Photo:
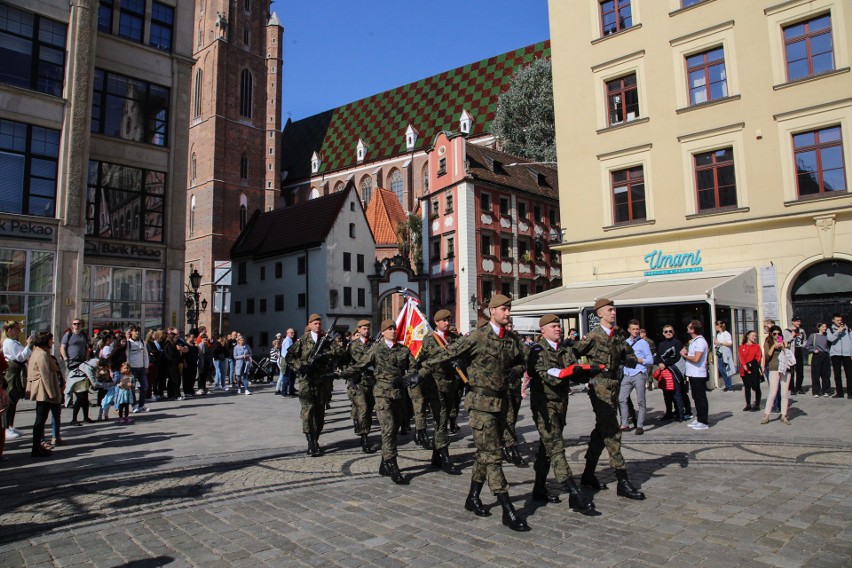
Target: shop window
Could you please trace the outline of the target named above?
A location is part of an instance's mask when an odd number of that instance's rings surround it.
[[[165,173],[146,170],[105,162],[89,161],[87,208],[87,234],[98,237],[151,242],[162,242],[164,229]],[[195,229],[193,218],[191,229]]]
[[[127,39],[137,42],[141,42],[143,37],[143,31],[145,8],[145,0],[120,0],[120,5],[119,28],[118,35]]]
[[[306,256],[302,256],[297,258],[297,275],[301,275],[305,274],[306,270]]]
[[[149,38],[149,45],[159,50],[171,52],[174,21],[174,8],[165,4],[154,1],[151,5],[151,24]]]
[[[611,172],[611,176],[613,207],[613,223],[625,223],[646,220],[646,206],[644,172],[643,166],[634,167]]]
[[[279,294],[274,296],[274,308],[276,312],[284,312],[284,294]]]
[[[831,19],[830,14],[823,14],[818,16],[783,28],[787,79],[791,81],[834,70],[834,62]]]
[[[793,141],[798,193],[799,197],[821,196],[836,192],[844,192],[848,189],[846,180],[841,129],[838,125],[816,130],[794,134]]]
[[[54,253],[17,249],[0,249],[0,294],[4,320],[13,319],[24,323],[22,342],[29,333],[52,328],[52,317],[54,301]]]
[[[364,288],[358,288],[357,293],[357,297],[358,307],[365,307],[366,305],[366,289]]]
[[[161,146],[167,146],[170,92],[169,88],[95,68],[92,104],[92,118],[91,131],[103,135]]]
[[[14,8],[6,4],[0,4],[0,57],[3,62],[0,82],[56,96],[62,96],[64,76],[67,26],[63,23]]]
[[[81,290],[83,299],[83,308],[81,316],[88,324],[89,329],[125,329],[135,324],[144,330],[163,327],[165,322],[164,311],[164,272],[160,270],[92,265],[84,265]]]
[[[356,268],[357,272],[362,273],[366,272],[365,271],[365,255],[361,254],[357,254],[356,257]]]
[[[343,287],[343,302],[344,306],[352,306],[352,287]]]
[[[631,0],[604,0],[599,2],[599,6],[601,25],[601,35],[606,36],[629,28],[633,26]]]
[[[733,149],[729,147],[712,151],[699,153],[694,155],[698,210],[699,212],[717,209],[732,208],[737,207],[736,182]]]
[[[60,131],[49,129],[8,120],[0,119],[0,181],[0,211],[7,213],[53,217],[55,212],[56,189]]]
[[[240,100],[239,110],[240,116],[247,118],[252,118],[253,79],[252,74],[248,69],[244,69],[241,73],[240,78]]]
[[[351,271],[351,253],[347,252],[343,252],[343,271]]]
[[[723,98],[728,96],[727,79],[725,65],[724,51],[721,46],[713,49],[692,55],[686,58],[689,95],[691,106]]]
[[[612,80],[606,82],[606,98],[608,117],[608,125],[611,126],[634,120],[640,117],[638,92],[636,73]]]

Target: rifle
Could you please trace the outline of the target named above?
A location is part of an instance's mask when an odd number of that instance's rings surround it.
[[[340,316],[337,316],[330,326],[330,330],[320,337],[310,358],[306,366],[305,372],[302,374],[307,374],[312,371],[322,356],[324,351],[330,343],[330,336]]]

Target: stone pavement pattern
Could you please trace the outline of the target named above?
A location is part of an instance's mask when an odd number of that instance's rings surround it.
[[[587,517],[571,512],[566,502],[543,506],[530,502],[533,468],[505,467],[515,505],[528,515],[532,533],[513,533],[501,525],[496,503],[491,518],[478,519],[463,509],[474,448],[465,423],[450,447],[466,474],[454,477],[427,468],[430,455],[403,437],[399,463],[412,482],[401,489],[377,475],[379,456],[361,454],[352,431],[345,394],[337,389],[323,442],[328,452],[322,459],[305,457],[298,418],[298,400],[276,397],[264,386],[252,396],[220,395],[156,404],[131,427],[112,423],[62,429],[69,445],[56,450],[53,458],[39,461],[28,458],[28,435],[7,445],[8,460],[0,467],[0,566],[466,566],[742,566],[848,566],[852,560],[850,521],[852,517],[852,443],[849,439],[852,401],[796,397],[790,428],[775,421],[761,427],[759,414],[742,412],[742,394],[710,393],[711,429],[698,433],[681,424],[656,425],[654,419],[663,413],[660,391],[649,392],[649,415],[645,436],[624,433],[624,450],[632,478],[649,496],[644,502],[616,498],[614,487],[595,496],[600,516]],[[566,434],[570,465],[579,473],[593,418],[586,394],[572,397]],[[519,423],[526,455],[532,457],[538,439],[525,401]],[[32,412],[20,412],[18,425],[31,424]],[[601,466],[599,477],[614,483],[612,471]]]

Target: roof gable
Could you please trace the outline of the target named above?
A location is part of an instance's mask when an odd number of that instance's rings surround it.
[[[421,133],[413,150],[424,150],[438,131],[457,129],[459,116],[465,111],[474,118],[469,135],[474,137],[488,134],[497,108],[498,96],[509,87],[512,76],[519,67],[530,65],[536,58],[550,58],[550,44],[549,40],[470,64],[347,104],[325,112],[285,125],[282,142],[282,169],[287,171],[287,181],[300,181],[310,176],[310,154],[319,150],[325,158],[319,173],[333,172],[356,165],[356,145],[359,139],[371,142],[367,161],[383,160],[412,150],[406,148],[406,130],[409,125]]]
[[[465,147],[468,175],[475,179],[497,184],[549,199],[558,200],[558,180],[557,169],[516,156],[467,142]]]
[[[310,200],[300,204],[253,215],[237,239],[231,250],[231,258],[247,257],[262,258],[318,246],[324,242],[338,217],[341,209],[354,189],[347,190]]]
[[[377,245],[396,245],[398,241],[396,233],[397,226],[401,223],[406,221],[407,217],[395,193],[386,189],[378,188],[373,191],[371,200],[366,209],[366,217]]]

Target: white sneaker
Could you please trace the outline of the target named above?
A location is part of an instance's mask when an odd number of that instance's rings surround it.
[[[5,432],[5,439],[8,440],[16,439],[20,437],[22,435],[13,428],[7,428]]]
[[[710,427],[706,424],[698,422],[694,423],[696,424],[689,426],[694,430],[704,430],[709,428]]]
[[[245,395],[252,395],[252,392],[247,389],[245,391]]]
[[[131,412],[135,414],[140,412],[140,410],[138,406],[136,408],[135,406]]]
[[[149,409],[145,406],[143,406],[137,409],[139,410],[137,411],[142,412],[149,412]]]

